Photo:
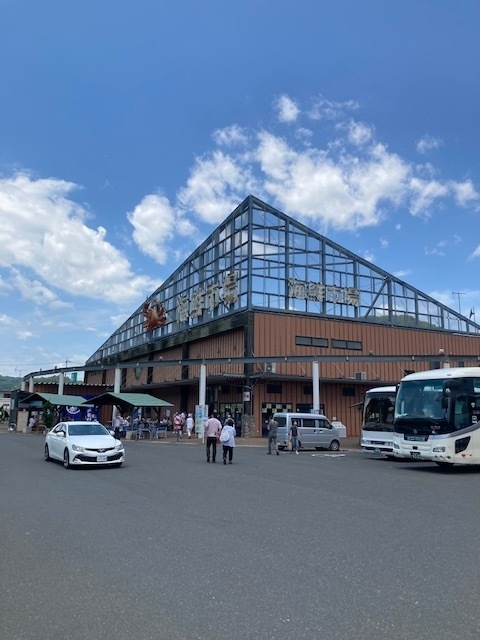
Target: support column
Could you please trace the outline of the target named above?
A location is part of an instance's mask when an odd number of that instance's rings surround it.
[[[114,372],[114,393],[120,393],[121,383],[121,368],[117,367]]]
[[[207,368],[205,364],[200,364],[199,390],[199,397],[198,404],[202,407],[206,407],[206,388]],[[198,437],[202,436],[202,442],[205,442],[205,422],[208,417],[209,416],[203,415],[203,425],[198,425],[200,428],[200,432],[198,433]],[[197,432],[197,424],[195,424],[196,428],[196,434]]]
[[[63,371],[59,373],[58,390],[58,394],[61,395],[64,393],[64,389],[65,375]]]
[[[320,389],[319,366],[319,362],[315,360],[312,364],[312,375],[313,397],[313,409],[314,413],[320,413]]]
[[[117,366],[114,371],[114,393],[120,393],[121,383],[121,369]],[[116,405],[113,405],[112,410],[112,427],[113,429],[114,420],[117,415],[118,411]]]
[[[206,365],[201,363],[200,368],[199,391],[199,399],[198,404],[202,406],[206,405]]]

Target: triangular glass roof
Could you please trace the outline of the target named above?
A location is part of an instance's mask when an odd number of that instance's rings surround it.
[[[225,220],[117,331],[89,358],[88,363],[121,354],[151,342],[244,310],[264,310],[294,313],[395,326],[478,334],[480,326],[448,307],[256,198],[250,195]]]

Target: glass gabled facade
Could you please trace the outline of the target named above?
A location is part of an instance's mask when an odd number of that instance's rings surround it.
[[[250,195],[130,317],[88,360],[87,364],[107,359],[120,361],[128,357],[132,350],[238,312],[248,310],[265,310],[388,325],[479,335],[480,326],[379,268],[254,197]],[[162,322],[155,328],[146,328],[146,316],[152,310],[161,310]]]

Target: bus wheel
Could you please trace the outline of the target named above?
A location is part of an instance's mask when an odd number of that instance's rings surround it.
[[[442,470],[447,471],[451,471],[454,465],[452,463],[440,461],[436,461],[436,463]]]

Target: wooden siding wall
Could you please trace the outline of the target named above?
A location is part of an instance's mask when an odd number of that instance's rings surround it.
[[[447,362],[449,353],[458,355],[457,361],[450,360],[450,366],[466,365],[480,366],[475,354],[480,354],[480,337],[433,331],[365,324],[351,321],[262,312],[256,312],[254,316],[254,340],[253,353],[244,353],[244,329],[240,328],[214,335],[153,354],[156,363],[162,356],[165,360],[231,358],[246,356],[267,357],[328,355],[342,358],[338,363],[320,363],[320,403],[325,405],[325,413],[331,420],[335,417],[347,426],[349,436],[359,436],[361,427],[361,404],[366,390],[374,386],[396,383],[402,378],[406,370],[417,371],[432,368],[432,364],[410,360],[412,355],[437,355],[442,348],[447,357],[438,355],[438,363]],[[255,365],[254,372],[260,376],[255,382],[252,404],[257,436],[261,434],[263,418],[262,407],[265,403],[290,403],[294,411],[298,404],[313,404],[312,386],[312,363],[281,363],[276,363],[275,372],[267,375],[264,365]],[[198,400],[198,380],[201,368],[197,365],[188,366],[188,378],[197,381],[186,390],[188,406],[180,407],[180,386],[175,382],[184,381],[185,372],[184,366],[153,367],[151,384],[147,382],[149,360],[145,357],[131,362],[132,368],[127,370],[127,383],[121,388],[127,390],[139,387],[175,405],[172,409],[193,412]],[[207,365],[207,377],[216,377],[217,383],[209,383],[209,394],[217,405],[239,405],[242,400],[242,389],[227,375],[242,376],[244,371],[243,363]],[[405,355],[405,362],[348,363],[346,356],[394,356]],[[88,383],[114,385],[114,370],[88,373]],[[296,336],[328,339],[328,347],[310,347],[296,344]],[[361,343],[361,349],[340,349],[331,347],[332,339]],[[267,384],[276,383],[281,385],[281,393],[268,393]],[[137,361],[142,367],[140,379],[136,381],[134,368]],[[472,356],[473,360],[461,359],[461,354]],[[357,379],[360,372],[365,374],[365,380]],[[224,375],[225,381],[217,382]]]
[[[323,382],[320,385],[320,404],[324,404],[326,416],[331,420],[335,419],[341,421],[347,428],[347,436],[359,436],[361,430],[362,406],[364,395],[367,389],[371,388],[371,384],[351,386],[347,383],[343,384]],[[278,394],[268,394],[266,384],[258,383],[255,388],[254,399],[254,411],[256,428],[259,436],[266,416],[263,410],[262,403],[273,404],[291,403],[293,413],[299,404],[313,404],[313,395],[305,393],[305,383],[280,382],[282,392]],[[344,396],[343,392],[346,387],[355,394],[351,396]]]
[[[244,356],[244,334],[243,327],[229,332],[211,336],[191,343],[189,351],[192,359],[204,358],[208,359],[221,358],[234,358]],[[228,364],[209,365],[207,372],[209,376],[238,375],[243,375],[244,364]],[[200,367],[195,365],[190,367],[189,377],[198,378],[200,374]]]
[[[411,361],[410,355],[434,355],[439,353],[439,349],[443,349],[446,354],[463,354],[467,355],[480,354],[480,337],[456,335],[452,333],[392,327],[318,318],[290,316],[262,313],[256,313],[254,329],[254,350],[256,356],[330,355],[342,357],[352,355],[406,355],[405,362],[367,363],[360,364],[348,362],[324,363],[320,365],[320,378],[339,379],[354,379],[357,372],[365,372],[367,381],[398,381],[404,374],[405,369],[416,371],[430,368],[429,364]],[[304,375],[311,378],[311,364],[305,363],[276,363],[276,375]],[[321,338],[328,339],[329,347],[314,347],[295,345],[296,336]],[[353,341],[362,343],[362,350],[331,348],[331,339]],[[478,366],[479,361],[470,361],[469,364]],[[450,362],[451,366],[456,366],[459,362]],[[438,360],[446,359],[439,355]]]

